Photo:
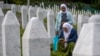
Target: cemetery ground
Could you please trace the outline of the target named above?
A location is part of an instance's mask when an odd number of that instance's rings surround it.
[[[57,51],[55,51],[57,52],[53,51],[53,44],[49,45],[51,46],[50,51],[51,49],[51,56],[66,56],[66,53]],[[24,32],[24,28],[23,30],[21,25],[20,26],[20,44],[21,48],[20,46],[21,50],[21,56],[23,56],[22,51],[22,37]],[[22,24],[21,17],[21,13],[17,12],[16,11],[16,15],[18,19],[19,23]],[[47,23],[47,18],[44,19],[44,24],[47,31],[47,25],[46,27]],[[6,12],[10,9],[3,9],[4,14],[6,14]],[[74,25],[74,28],[77,29],[77,27],[78,26]]]

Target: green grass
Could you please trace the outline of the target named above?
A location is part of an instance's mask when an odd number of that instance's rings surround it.
[[[20,40],[21,52],[21,56],[23,56],[22,51],[22,38],[24,31],[24,30],[20,25]]]
[[[51,52],[51,56],[65,56],[65,53],[64,52],[54,51],[53,50],[53,44],[51,44],[50,47]]]
[[[77,25],[73,25],[73,26],[77,31]]]
[[[50,48],[51,47],[51,56],[71,56],[72,54],[70,53],[70,54],[67,54],[69,51],[67,51],[65,52],[65,51],[63,51],[60,49],[59,51],[53,51],[53,45],[51,44]],[[73,47],[73,46],[70,46]],[[66,55],[67,54],[67,55]]]

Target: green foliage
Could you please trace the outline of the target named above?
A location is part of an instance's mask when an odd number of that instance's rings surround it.
[[[23,30],[21,26],[20,27],[20,37],[22,37],[24,32],[24,28]]]
[[[3,9],[4,14],[8,13],[6,12],[10,10],[11,9]]]
[[[20,40],[21,52],[21,56],[23,56],[22,51],[22,37],[24,32],[24,28],[23,30],[21,25],[20,28]]]
[[[94,4],[96,5],[91,5],[91,7],[100,11],[100,6],[99,8],[100,4]]]
[[[100,4],[100,1],[98,0],[65,0],[65,3],[64,0],[30,0],[30,4],[33,5],[38,5],[39,7],[40,3],[44,2],[46,8],[48,5],[51,5],[51,8],[54,4],[61,5],[59,4],[64,3],[69,4],[67,3],[75,5],[74,3],[77,3],[78,9],[82,9],[83,5],[81,5],[84,4],[84,5],[87,4],[91,5],[93,9],[94,8],[100,10],[100,6],[99,8]],[[15,4],[21,4],[21,5],[25,4],[26,5],[27,4],[27,0],[7,0],[8,3]],[[7,1],[5,0],[4,0],[5,2]],[[72,7],[73,7],[73,6],[72,5]]]
[[[65,56],[65,53],[63,52],[57,51],[53,51],[53,44],[49,45],[51,46],[51,56]]]
[[[14,0],[12,1],[16,4],[22,4],[22,1],[20,0]]]
[[[46,31],[47,29],[47,18],[45,18],[44,20],[44,24]]]
[[[77,31],[77,25],[73,25],[73,26]]]
[[[59,46],[57,51],[54,51],[52,50],[53,49],[53,44],[51,44],[51,56],[72,56],[72,52],[74,47],[74,43],[70,43],[68,44],[67,48],[64,48],[64,46],[62,47],[62,44],[60,44],[58,43],[58,45]],[[63,48],[63,49],[62,48]]]
[[[59,52],[51,51],[51,56],[66,56],[64,52]]]

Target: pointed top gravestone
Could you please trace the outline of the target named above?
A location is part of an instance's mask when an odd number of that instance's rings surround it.
[[[48,10],[47,16],[51,15],[55,15],[54,14],[53,10],[49,9]]]
[[[79,14],[78,17],[78,24],[77,22],[78,28],[78,34],[80,34],[81,29],[84,23],[88,23],[89,17],[90,16],[86,15]]]
[[[4,19],[4,15],[2,9],[0,7],[0,56],[3,56],[2,49],[2,27],[1,27],[3,19]]]
[[[38,18],[39,19],[43,21],[46,16],[46,11],[39,7],[37,10],[37,13],[36,14]]]
[[[36,17],[32,17],[28,24],[24,33],[22,41],[23,41],[22,44],[23,42],[22,46],[23,44],[23,56],[50,56],[50,38],[48,36],[45,28],[42,21],[41,21]]]
[[[21,55],[20,50],[20,26],[18,21],[15,15],[12,11],[8,11],[4,18],[4,20],[2,24],[2,36],[3,50],[3,56],[20,56]]]
[[[10,25],[14,25],[12,24],[16,25],[14,24],[19,25],[19,23],[16,16],[15,17],[15,13],[14,15],[12,11],[8,11],[6,15],[5,16],[3,23],[3,25],[7,25],[5,24]]]
[[[94,15],[89,18],[89,23],[84,24],[81,31],[78,39],[73,52],[73,56],[100,56],[100,22],[99,24],[100,20],[100,15]]]
[[[1,8],[0,9],[0,24],[1,26],[4,16],[4,14]]]
[[[47,15],[47,24],[48,30],[48,34],[51,39],[52,42],[54,35],[55,37],[55,23],[54,12],[50,9],[49,8]]]
[[[34,7],[30,6],[28,10],[28,17],[29,21],[31,18],[36,16],[36,11]]]
[[[94,15],[89,19],[89,23],[100,23],[100,15]]]
[[[73,17],[73,24],[76,25],[78,20],[78,16],[74,14]]]
[[[4,14],[1,8],[0,9],[0,16],[4,16]]]
[[[21,11],[22,16],[21,14],[22,18],[22,28],[25,29],[28,22],[28,16],[27,18],[28,14],[28,11],[26,6],[22,6]]]
[[[4,1],[0,0],[0,8],[2,8],[3,10],[4,6]]]
[[[16,5],[12,4],[11,7],[11,11],[16,14]]]

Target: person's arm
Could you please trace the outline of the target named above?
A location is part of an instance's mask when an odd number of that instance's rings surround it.
[[[61,32],[59,36],[59,39],[63,39],[64,38],[63,31],[62,29]]]
[[[77,32],[75,29],[74,31],[72,31],[70,38],[69,37],[67,41],[68,43],[71,42],[76,42],[78,37]]]
[[[68,21],[72,26],[73,22],[73,17],[71,13],[69,11],[68,16],[69,21]]]

